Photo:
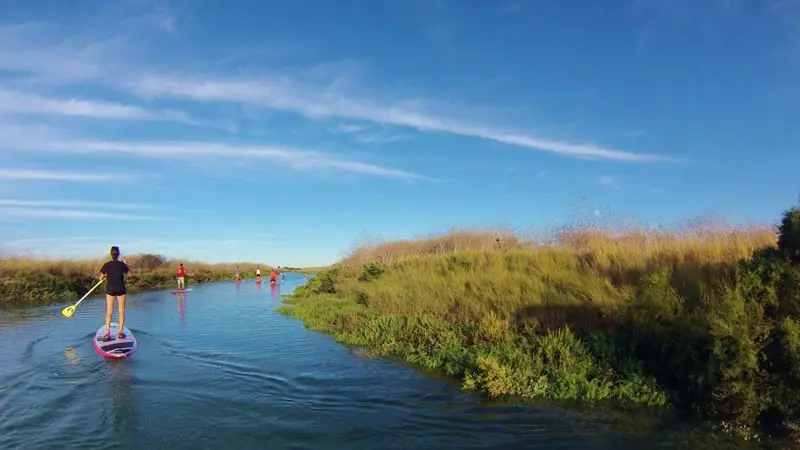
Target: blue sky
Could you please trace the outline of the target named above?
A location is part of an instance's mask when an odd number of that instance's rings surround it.
[[[800,2],[784,0],[687,0],[571,1],[383,0],[170,1],[142,0],[64,2],[27,0],[0,2],[0,246],[7,251],[62,257],[102,256],[110,245],[120,245],[123,253],[156,252],[174,257],[213,261],[251,260],[281,265],[315,265],[333,262],[362,237],[411,237],[456,227],[509,226],[519,229],[549,227],[582,217],[614,217],[653,223],[673,222],[713,213],[737,222],[774,221],[800,194]]]

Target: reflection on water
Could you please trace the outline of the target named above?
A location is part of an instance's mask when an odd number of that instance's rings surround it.
[[[185,327],[186,323],[185,316],[185,295],[183,294],[178,294],[178,308],[180,323],[182,328]]]
[[[271,300],[274,302],[278,300],[279,300],[280,296],[279,295],[279,288],[277,284],[276,282],[276,284],[272,284],[270,287],[271,295]]]
[[[76,354],[74,347],[70,346],[69,346],[64,349],[64,353],[67,359],[67,362],[71,365],[75,366],[80,364],[80,359]]]

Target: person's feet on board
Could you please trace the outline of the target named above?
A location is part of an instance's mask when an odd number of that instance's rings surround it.
[[[177,276],[178,288],[179,290],[183,290],[185,287],[185,268],[183,264],[184,263],[180,263],[178,270]]]
[[[122,332],[125,321],[125,304],[126,296],[125,275],[131,276],[132,274],[129,267],[124,260],[119,261],[120,251],[117,246],[112,246],[110,250],[111,260],[105,263],[100,270],[100,279],[107,279],[106,286],[106,313],[105,322],[106,332],[103,337],[104,342],[110,340],[110,325],[113,311],[114,299],[117,299],[119,312],[119,330],[117,335],[117,339],[124,339],[126,335]]]

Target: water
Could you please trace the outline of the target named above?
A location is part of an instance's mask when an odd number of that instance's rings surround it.
[[[557,449],[684,448],[717,447],[722,444],[704,434],[682,428],[666,428],[599,413],[588,414],[555,407],[484,404],[475,396],[462,393],[454,382],[425,375],[406,365],[384,360],[365,359],[325,335],[306,330],[300,321],[275,313],[282,293],[289,293],[303,278],[291,273],[280,287],[225,283],[192,286],[195,290],[179,297],[164,290],[128,297],[126,324],[140,341],[140,349],[128,359],[118,361],[104,360],[92,349],[91,338],[104,319],[104,300],[85,300],[70,319],[59,315],[63,306],[26,311],[25,317],[0,315],[0,449],[218,449],[399,449],[542,448]]]

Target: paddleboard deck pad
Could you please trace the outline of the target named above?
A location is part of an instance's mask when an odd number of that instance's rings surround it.
[[[172,290],[172,294],[180,294],[188,292],[193,290],[193,288],[187,288],[185,289],[180,289],[173,291]]]
[[[129,356],[137,350],[138,346],[138,341],[128,328],[124,326],[123,331],[125,338],[117,339],[117,334],[119,331],[119,323],[112,322],[110,325],[110,340],[106,341],[103,340],[106,330],[105,324],[97,330],[93,340],[93,347],[97,353],[106,358],[120,359]]]

